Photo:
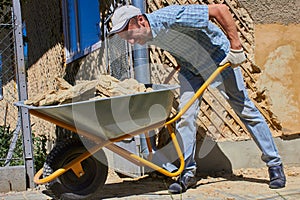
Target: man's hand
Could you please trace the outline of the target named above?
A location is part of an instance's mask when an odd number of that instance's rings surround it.
[[[243,49],[236,50],[234,49],[230,49],[230,51],[226,57],[221,61],[220,65],[224,65],[225,63],[229,62],[231,63],[231,67],[236,67],[241,64],[246,60],[246,57],[244,52]]]

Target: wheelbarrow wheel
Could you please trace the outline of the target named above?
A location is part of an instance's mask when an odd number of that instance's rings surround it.
[[[84,173],[82,177],[78,178],[71,169],[65,173],[58,177],[52,181],[46,184],[47,193],[51,196],[55,197],[55,199],[93,199],[99,196],[107,178],[108,171],[107,160],[106,156],[102,149],[98,151],[98,152],[81,162]],[[44,165],[43,174],[43,178],[48,176],[58,169],[64,166],[71,161],[86,151],[86,149],[83,145],[80,140],[66,140],[68,141],[59,142],[51,151],[47,157]]]

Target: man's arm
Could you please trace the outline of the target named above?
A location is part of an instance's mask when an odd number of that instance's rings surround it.
[[[212,18],[216,19],[226,33],[229,40],[230,41],[231,49],[237,50],[238,49],[242,49],[242,46],[239,37],[234,20],[227,6],[223,4],[211,4],[213,5],[208,5],[209,18],[212,19]]]
[[[235,67],[239,65],[245,61],[246,59],[242,46],[233,17],[232,17],[230,12],[227,6],[223,4],[215,4],[213,5],[208,5],[209,19],[213,18],[217,20],[217,21],[226,33],[230,43],[231,48],[230,51],[225,58],[221,61],[220,65],[224,65],[225,63],[230,62],[232,67]]]

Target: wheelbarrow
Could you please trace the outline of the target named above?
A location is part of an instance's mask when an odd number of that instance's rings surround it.
[[[101,190],[107,178],[108,172],[107,158],[103,150],[104,147],[133,163],[140,166],[146,166],[167,176],[172,177],[180,175],[184,169],[184,158],[175,134],[172,124],[177,121],[202,94],[212,81],[225,69],[231,64],[227,63],[218,67],[198,90],[195,94],[183,108],[172,117],[170,115],[174,98],[174,91],[179,86],[167,85],[152,85],[153,91],[149,92],[92,100],[49,106],[35,106],[25,105],[24,102],[17,102],[15,105],[27,108],[31,114],[78,134],[81,137],[86,138],[89,145],[84,144],[79,140],[69,140],[56,144],[47,157],[44,167],[37,172],[34,177],[35,184],[46,184],[47,188],[52,194],[58,198],[67,199],[88,199],[93,198],[101,194]],[[113,143],[128,139],[140,134],[147,134],[148,131],[167,126],[169,134],[177,153],[180,165],[177,171],[170,172],[155,164],[149,159],[141,157],[118,146]],[[152,152],[151,145],[148,146],[150,153]],[[146,137],[148,143],[149,145],[149,137]]]

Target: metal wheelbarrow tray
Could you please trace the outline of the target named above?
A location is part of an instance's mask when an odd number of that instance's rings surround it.
[[[152,85],[153,91],[121,96],[85,101],[71,103],[59,105],[43,106],[32,106],[26,105],[22,102],[15,103],[18,106],[22,106],[28,108],[32,114],[39,116],[47,116],[50,120],[54,119],[74,127],[77,129],[106,140],[113,139],[127,135],[135,134],[141,130],[144,132],[151,127],[163,124],[169,116],[172,106],[174,96],[172,91],[179,87],[178,86],[164,85]]]
[[[99,193],[106,180],[108,170],[106,157],[103,151],[103,146],[108,149],[137,165],[149,167],[167,176],[173,177],[181,174],[184,169],[184,158],[177,140],[175,133],[171,125],[178,120],[201,95],[213,80],[225,69],[231,65],[227,62],[224,66],[219,66],[198,90],[185,106],[174,116],[168,120],[171,111],[174,97],[173,92],[179,86],[161,85],[152,85],[153,91],[149,92],[102,99],[78,102],[53,106],[42,106],[38,107],[25,105],[24,102],[17,102],[16,105],[27,108],[31,114],[69,130],[89,139],[94,144],[90,147],[84,148],[76,143],[68,142],[62,144],[65,148],[53,148],[47,157],[55,167],[49,171],[46,165],[37,172],[34,178],[34,182],[38,184],[47,184],[56,197],[66,199],[88,199],[95,198]],[[145,159],[122,148],[113,143],[140,134],[144,134],[147,136],[147,131],[162,127],[167,127],[180,163],[178,170],[174,172],[170,172],[151,162],[151,156],[152,150],[150,144],[148,147],[150,154],[149,158]],[[100,152],[100,159],[94,157]],[[148,145],[150,138],[146,137]],[[57,160],[52,160],[57,156]],[[102,170],[98,174],[97,170]]]

